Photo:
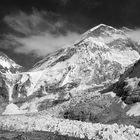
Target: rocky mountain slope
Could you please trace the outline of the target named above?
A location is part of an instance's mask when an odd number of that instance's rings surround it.
[[[139,71],[140,67],[140,60],[137,61],[132,65],[120,76],[119,81],[118,81],[114,84],[113,85],[111,88],[111,90],[115,93],[116,93],[117,96],[121,97],[121,100],[125,103],[130,105],[131,107],[129,111],[127,113],[128,115],[133,116],[139,116],[140,114],[139,110],[140,108],[140,75]]]
[[[27,72],[13,73],[1,73],[0,102],[0,112],[2,115],[17,114],[25,114],[31,116],[37,115],[39,118],[48,115],[52,117],[74,120],[78,120],[86,122],[109,124],[117,123],[120,124],[133,125],[136,127],[140,127],[139,120],[139,113],[135,114],[139,109],[139,62],[140,56],[139,45],[135,42],[131,40],[124,29],[116,29],[108,25],[101,24],[91,29],[85,33],[72,45],[70,45],[50,54],[42,60],[35,64],[34,67]],[[4,124],[0,120],[0,124]]]

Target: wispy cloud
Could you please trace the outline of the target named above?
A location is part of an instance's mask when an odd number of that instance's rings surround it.
[[[10,33],[5,36],[5,39],[8,40],[7,48],[12,47],[14,43],[15,45],[12,49],[17,53],[26,53],[24,54],[34,53],[39,56],[44,56],[49,53],[54,51],[64,46],[65,45],[70,44],[76,41],[79,37],[79,33],[69,30],[68,25],[67,27],[67,22],[60,17],[60,16],[53,13],[41,11],[33,10],[33,12],[29,14],[20,11],[18,14],[12,14],[5,17],[4,20],[7,24],[13,31],[13,33],[10,32]]]
[[[140,29],[138,29],[131,31],[127,32],[128,36],[133,40],[139,43],[140,43]]]
[[[47,33],[41,34],[43,35],[38,35],[25,38],[13,38],[15,41],[21,44],[20,46],[15,48],[15,52],[20,53],[26,53],[26,54],[30,53],[34,53],[38,55],[39,56],[45,56],[45,55],[54,51],[66,45],[71,44],[77,39],[78,39],[79,35],[80,34],[70,32],[66,33],[68,34],[64,36],[65,35],[60,35],[56,36],[46,32]]]

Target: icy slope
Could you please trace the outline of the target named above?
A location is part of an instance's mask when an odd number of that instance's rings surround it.
[[[74,44],[68,47],[64,47],[56,52],[50,54],[45,58],[37,63],[29,72],[20,73],[16,74],[2,74],[2,90],[6,91],[7,94],[1,96],[2,100],[6,100],[9,105],[5,108],[9,110],[10,105],[12,109],[14,103],[18,108],[18,112],[24,113],[31,112],[37,112],[39,111],[67,101],[76,96],[81,92],[79,91],[89,90],[93,91],[106,88],[114,83],[118,80],[120,75],[124,72],[126,68],[140,58],[137,44],[129,39],[123,30],[118,30],[112,27],[102,24],[93,28],[87,32]],[[3,113],[8,115],[8,110]]]

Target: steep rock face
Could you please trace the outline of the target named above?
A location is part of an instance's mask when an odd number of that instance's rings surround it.
[[[125,74],[122,74],[118,82],[114,84],[113,89],[113,90],[117,95],[121,97],[124,102],[128,104],[132,104],[138,102],[140,102],[140,72],[139,74],[140,66],[140,60],[138,60],[138,61],[128,68],[124,73]]]
[[[71,98],[75,97],[80,91],[87,90],[95,91],[109,86],[117,81],[120,75],[124,72],[126,68],[140,58],[138,50],[137,44],[129,39],[123,30],[118,30],[112,27],[102,24],[93,28],[81,36],[80,40],[73,45],[66,48],[65,47],[49,55],[45,58],[37,63],[29,72],[25,72],[16,74],[2,74],[2,78],[5,82],[7,91],[8,91],[8,96],[6,97],[13,107],[12,103],[16,104],[19,108],[19,111],[27,113],[28,112],[36,112],[45,108],[51,107],[60,103],[67,101]]]
[[[133,123],[134,126],[140,127],[139,121],[140,117],[140,71],[139,73],[140,67],[140,60],[137,60],[134,64],[130,65],[126,70],[120,77],[118,81],[100,92],[102,93],[106,93],[112,91],[119,97],[120,97],[121,101],[125,104],[123,111],[123,114],[125,111],[125,115],[130,117],[126,119],[130,119],[131,117],[131,122],[129,123]]]

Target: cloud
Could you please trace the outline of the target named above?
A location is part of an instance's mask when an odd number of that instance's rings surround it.
[[[66,5],[70,0],[60,0],[60,2],[62,5]]]
[[[58,15],[50,12],[38,11],[34,9],[33,8],[33,12],[29,14],[26,13],[21,11],[16,14],[12,14],[5,17],[4,20],[7,25],[14,31],[12,32],[5,34],[6,46],[7,49],[13,47],[13,51],[17,53],[29,54],[32,53],[36,54],[38,56],[44,56],[64,46],[65,45],[71,44],[73,43],[79,38],[80,34],[71,30],[72,29],[68,28],[68,23]]]
[[[39,11],[34,8],[33,7],[33,11],[30,13],[26,13],[22,11],[18,11],[15,13],[13,13],[4,17],[4,22],[11,28],[15,31],[22,34],[23,35],[27,36],[34,35],[47,31],[48,32],[54,33],[56,34],[64,32],[67,25],[66,21],[61,18],[59,14],[58,16],[56,13],[44,11]]]
[[[135,29],[137,30],[127,32],[127,34],[132,40],[137,42],[140,43],[140,29]]]
[[[34,53],[39,56],[43,56],[47,55],[47,54],[59,49],[60,48],[61,48],[66,45],[74,43],[75,40],[79,38],[79,34],[70,32],[65,35],[60,35],[56,36],[46,32],[42,35],[38,35],[25,38],[13,38],[14,40],[20,44],[22,44],[18,47],[16,47],[14,51],[18,53],[26,53],[24,54]]]

